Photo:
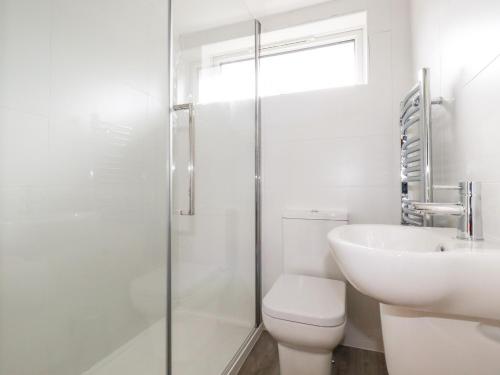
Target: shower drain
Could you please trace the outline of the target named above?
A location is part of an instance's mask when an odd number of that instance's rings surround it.
[[[446,250],[446,249],[445,245],[441,244],[436,247],[436,251],[441,252],[445,252]]]

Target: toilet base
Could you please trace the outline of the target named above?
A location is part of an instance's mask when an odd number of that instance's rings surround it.
[[[306,374],[311,375],[331,375],[332,357],[332,352],[319,350],[317,351],[308,351],[302,348],[297,348],[280,343],[278,343],[279,357],[281,375],[302,375]]]

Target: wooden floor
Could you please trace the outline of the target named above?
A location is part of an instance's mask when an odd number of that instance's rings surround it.
[[[334,352],[335,364],[332,369],[332,375],[388,375],[383,353],[369,351],[342,346],[338,346]],[[277,345],[274,340],[265,330],[240,371],[239,375],[280,375]]]

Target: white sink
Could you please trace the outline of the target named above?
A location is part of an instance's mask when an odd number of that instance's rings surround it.
[[[424,228],[384,225],[349,225],[336,228],[329,233],[328,237],[331,247],[331,252],[348,280],[361,292],[386,304],[407,307],[416,310],[470,317],[500,320],[500,243],[491,241],[471,242],[456,239],[456,229],[440,228]]]

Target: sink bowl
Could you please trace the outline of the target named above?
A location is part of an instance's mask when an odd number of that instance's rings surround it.
[[[470,242],[456,239],[456,230],[449,228],[424,228],[390,225],[349,225],[336,228],[328,234],[332,254],[349,282],[362,293],[389,305],[401,306],[423,311],[496,320],[500,319],[500,243],[491,241]]]

